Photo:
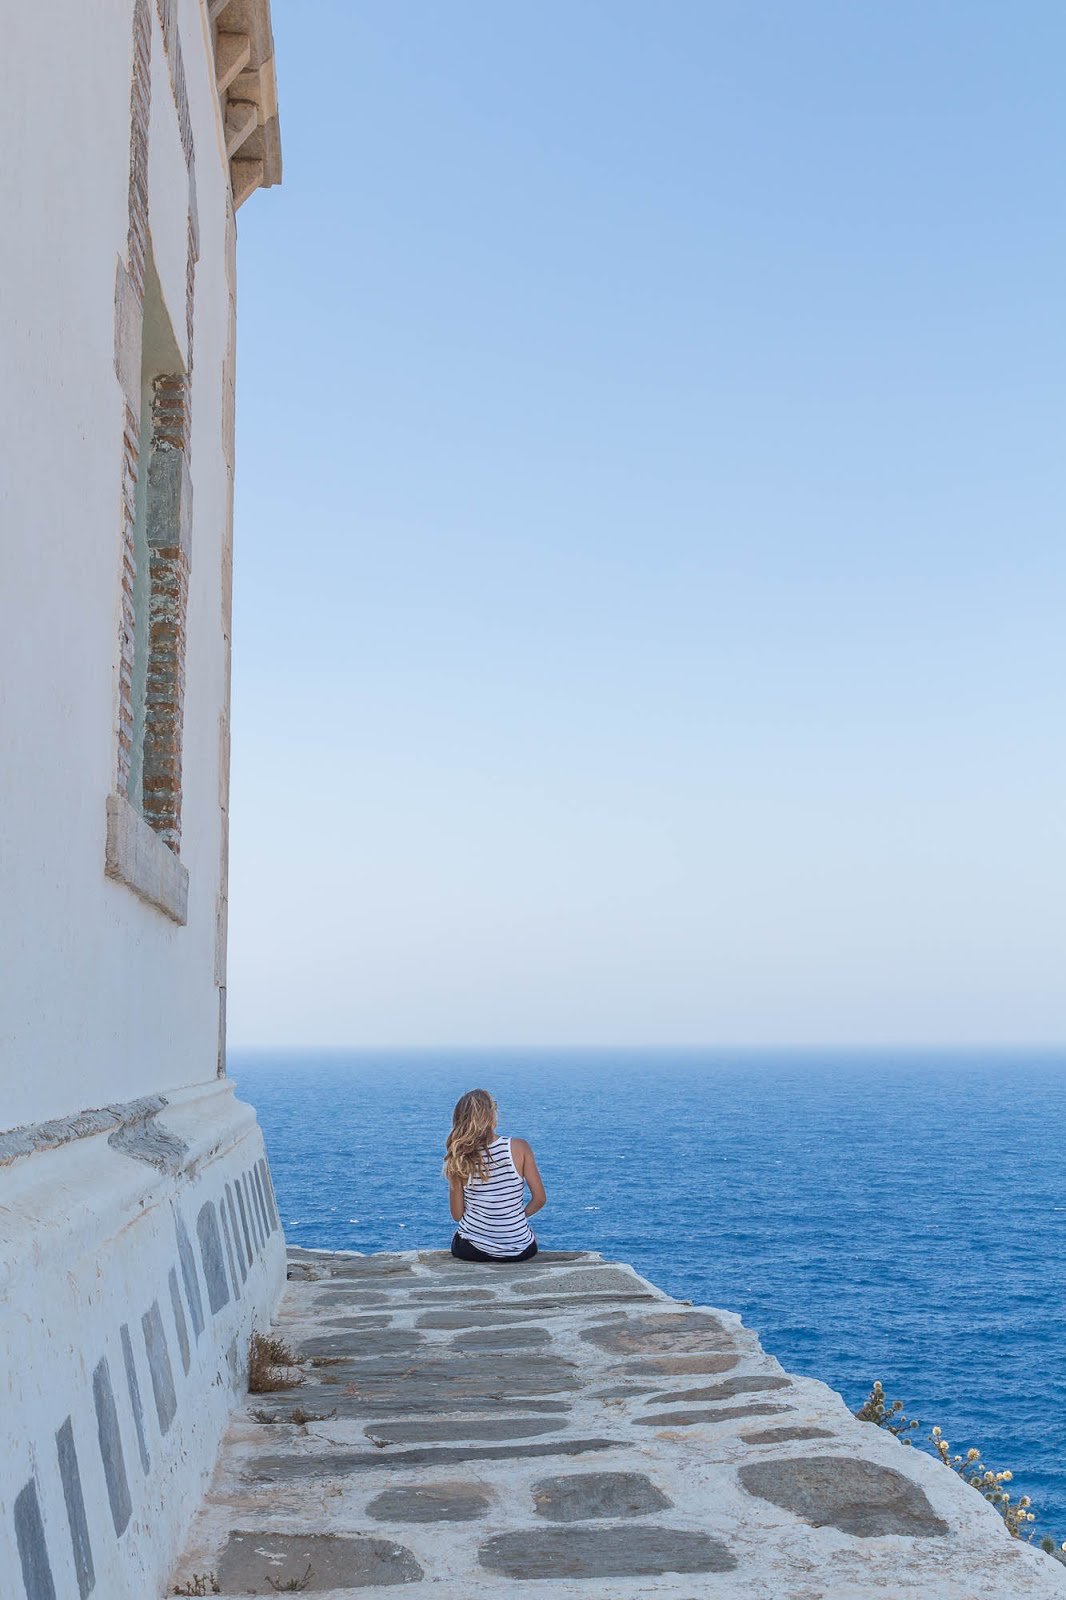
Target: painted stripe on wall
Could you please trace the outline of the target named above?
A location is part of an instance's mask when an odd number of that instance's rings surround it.
[[[248,1210],[251,1221],[257,1254],[262,1250],[263,1241],[260,1224],[255,1208],[249,1174],[245,1171],[241,1180],[248,1206]]]
[[[253,1194],[256,1202],[257,1212],[260,1221],[261,1231],[264,1244],[270,1233],[270,1228],[263,1196],[261,1178],[257,1164],[251,1170],[250,1176]]]
[[[169,1429],[177,1409],[172,1370],[158,1301],[154,1301],[149,1309],[142,1317],[142,1327],[157,1413],[161,1432],[165,1435]]]
[[[224,1198],[220,1197],[219,1204],[219,1212],[230,1277],[234,1295],[238,1301],[241,1297],[240,1282],[235,1260],[232,1240],[228,1215]]]
[[[118,1421],[108,1363],[106,1357],[97,1364],[92,1381],[99,1445],[115,1532],[119,1537],[123,1534],[129,1522],[132,1510]]]
[[[190,1367],[190,1346],[183,1305],[179,1289],[176,1269],[171,1267],[168,1274],[168,1280],[176,1332],[184,1373],[188,1374]]]
[[[280,1225],[273,1188],[269,1164],[264,1156],[260,1162],[263,1178],[264,1187],[273,1230],[277,1229]]]
[[[30,1479],[16,1497],[13,1510],[15,1530],[24,1587],[27,1600],[57,1600],[51,1572],[43,1524],[34,1480]]]
[[[198,1212],[196,1226],[200,1244],[201,1257],[208,1294],[209,1303],[212,1314],[216,1314],[230,1299],[216,1209],[213,1201],[205,1201]]]
[[[139,1453],[143,1471],[147,1474],[150,1467],[150,1458],[145,1433],[142,1399],[128,1324],[123,1323],[120,1329],[120,1335],[127,1381]]]
[[[179,1258],[184,1286],[195,1337],[199,1339],[205,1324],[202,1300],[194,1252],[181,1213],[175,1210],[175,1224]]]
[[[72,1424],[72,1420],[69,1416],[56,1434],[57,1452],[80,1598],[85,1600],[95,1587],[95,1575],[88,1524],[86,1514]]]
[[[253,1262],[253,1250],[247,1215],[247,1211],[243,1191],[239,1179],[235,1179],[234,1184],[241,1220],[249,1267]]]
[[[242,1246],[236,1208],[232,1191],[228,1182],[225,1186],[225,1196],[231,1222],[234,1247],[241,1273],[242,1281],[247,1281],[247,1266]]]

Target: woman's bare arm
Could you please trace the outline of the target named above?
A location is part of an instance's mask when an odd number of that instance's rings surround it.
[[[457,1222],[461,1221],[464,1214],[465,1205],[464,1198],[464,1187],[460,1179],[449,1179],[449,1200],[451,1216]]]
[[[525,1140],[512,1139],[512,1155],[516,1168],[530,1189],[530,1198],[525,1207],[525,1216],[530,1217],[543,1208],[546,1202],[546,1193],[532,1149]]]

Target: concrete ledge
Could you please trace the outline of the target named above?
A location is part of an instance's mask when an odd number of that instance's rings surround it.
[[[21,1126],[0,1133],[0,1168],[24,1157],[57,1148],[73,1141],[107,1133],[109,1146],[135,1158],[143,1160],[165,1172],[180,1172],[188,1146],[155,1124],[159,1113],[168,1103],[164,1095],[151,1095],[126,1102],[82,1110],[74,1115]]]
[[[259,1128],[250,1109],[212,1079],[176,1092],[161,1113],[183,1127],[189,1149],[180,1171],[164,1170],[108,1137],[103,1118],[87,1112],[83,1134],[0,1167],[0,1297],[4,1355],[4,1416],[0,1431],[0,1592],[5,1600],[76,1600],[143,1600],[165,1593],[165,1579],[208,1483],[232,1407],[244,1396],[246,1352],[252,1330],[267,1325],[285,1282],[285,1254]],[[212,1051],[201,1070],[213,1070]]]
[[[113,793],[107,799],[107,827],[105,869],[107,876],[126,885],[140,897],[183,927],[187,922],[188,890],[188,870],[175,853],[171,851],[124,797]]]

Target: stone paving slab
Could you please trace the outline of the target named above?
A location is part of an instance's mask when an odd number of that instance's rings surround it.
[[[347,1329],[351,1328],[380,1329],[389,1328],[391,1319],[389,1315],[381,1314],[338,1315],[331,1309],[328,1320],[324,1319],[324,1325],[332,1329]]]
[[[496,1297],[493,1290],[470,1287],[430,1288],[412,1291],[409,1297],[412,1302],[439,1303],[458,1303],[465,1307],[480,1301],[493,1301]]]
[[[355,1588],[401,1586],[416,1600],[577,1600],[1054,1600],[1066,1600],[1066,1570],[1040,1552],[1010,1539],[993,1507],[934,1460],[855,1418],[825,1385],[786,1373],[733,1314],[675,1303],[624,1265],[581,1253],[541,1254],[528,1264],[467,1264],[438,1251],[364,1257],[303,1249],[291,1252],[290,1285],[274,1331],[299,1354],[291,1389],[253,1397],[231,1424],[217,1469],[170,1588],[196,1573],[215,1573],[225,1597],[278,1593],[277,1583],[306,1580],[306,1592],[342,1599]]]
[[[526,1349],[551,1343],[551,1335],[547,1330],[539,1327],[522,1325],[495,1329],[478,1329],[461,1334],[450,1341],[451,1348],[460,1351],[480,1351],[492,1349]]]
[[[376,1417],[420,1417],[465,1414],[519,1415],[533,1412],[566,1415],[572,1410],[569,1402],[522,1393],[514,1397],[490,1385],[484,1392],[455,1385],[450,1390],[432,1383],[423,1385],[414,1377],[405,1383],[393,1384],[364,1383],[358,1386],[306,1385],[279,1395],[262,1397],[268,1410],[277,1408],[282,1402],[287,1409],[296,1407],[309,1412],[335,1412],[339,1418]]]
[[[508,1307],[501,1309],[476,1306],[472,1309],[420,1310],[415,1319],[415,1326],[420,1329],[457,1330],[498,1326],[510,1326],[529,1320],[532,1314],[523,1308]]]
[[[734,1570],[738,1563],[723,1542],[703,1533],[658,1526],[639,1526],[608,1530],[601,1528],[557,1528],[501,1534],[490,1540],[478,1551],[481,1565],[512,1578],[553,1579],[595,1579],[644,1577],[683,1573],[720,1573]]]
[[[713,1385],[678,1391],[667,1391],[657,1390],[650,1394],[647,1404],[662,1403],[681,1404],[702,1403],[733,1398],[739,1395],[779,1391],[790,1388],[789,1379],[771,1375],[750,1374],[728,1379]]]
[[[326,1283],[322,1287],[322,1294],[315,1294],[314,1306],[387,1306],[390,1297],[378,1290],[368,1290],[357,1283]]]
[[[369,1330],[364,1327],[358,1329],[358,1336],[354,1343],[346,1332],[329,1333],[303,1340],[295,1346],[299,1358],[319,1356],[343,1356],[351,1353],[359,1358],[413,1351],[421,1342],[421,1335],[415,1330]],[[337,1321],[331,1318],[322,1324],[333,1329],[338,1326]]]
[[[868,1538],[890,1534],[942,1536],[948,1532],[948,1524],[934,1513],[922,1488],[902,1473],[870,1461],[847,1456],[828,1456],[785,1459],[744,1464],[740,1469],[740,1481],[749,1492],[786,1509],[818,1528],[831,1525],[857,1537]]]
[[[605,1518],[620,1519],[646,1515],[670,1508],[671,1502],[644,1473],[621,1472],[581,1472],[546,1478],[533,1485],[534,1508],[538,1514],[552,1521],[571,1523]]]
[[[768,1445],[816,1439],[829,1439],[833,1437],[832,1430],[811,1426],[776,1426],[740,1435],[742,1442],[749,1445]]]
[[[741,1418],[782,1414],[789,1410],[786,1406],[768,1402],[757,1402],[746,1405],[725,1406],[716,1408],[693,1408],[642,1415],[632,1419],[635,1426],[663,1428],[688,1427],[699,1424],[716,1425]]]
[[[374,1450],[287,1452],[254,1457],[248,1464],[244,1475],[247,1482],[289,1482],[302,1479],[346,1478],[358,1473],[405,1472],[428,1472],[462,1463],[527,1460],[558,1456],[565,1457],[622,1448],[621,1442],[610,1439],[565,1436],[550,1444],[499,1444],[416,1449],[376,1454]]]
[[[548,1416],[528,1417],[506,1416],[502,1417],[375,1422],[364,1430],[365,1436],[377,1445],[387,1444],[441,1442],[470,1439],[504,1441],[555,1432],[566,1425],[560,1418]]]
[[[347,1538],[336,1535],[292,1535],[233,1531],[219,1561],[216,1577],[227,1593],[266,1594],[281,1592],[324,1592],[417,1583],[425,1576],[409,1550],[384,1538]]]
[[[432,1523],[474,1520],[485,1516],[492,1502],[490,1493],[477,1483],[445,1481],[384,1490],[369,1503],[366,1513],[375,1520],[396,1523]]]

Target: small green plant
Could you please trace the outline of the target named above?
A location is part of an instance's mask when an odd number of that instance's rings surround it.
[[[310,1562],[301,1578],[294,1577],[287,1580],[278,1580],[268,1574],[268,1581],[276,1593],[294,1593],[306,1590],[313,1574],[313,1569]]]
[[[881,1382],[875,1381],[866,1402],[855,1414],[858,1419],[871,1422],[887,1430],[909,1446],[913,1442],[905,1435],[921,1426],[918,1418],[909,1419],[904,1415],[903,1402],[898,1400],[888,1403]]]
[[[215,1573],[201,1574],[194,1573],[186,1583],[175,1587],[172,1594],[177,1597],[190,1597],[195,1600],[199,1597],[218,1595],[222,1593]]]
[[[298,1365],[298,1357],[281,1339],[256,1332],[251,1335],[249,1350],[248,1377],[249,1392],[255,1394],[273,1392],[294,1387],[304,1381],[302,1375],[294,1375],[292,1369]]]

